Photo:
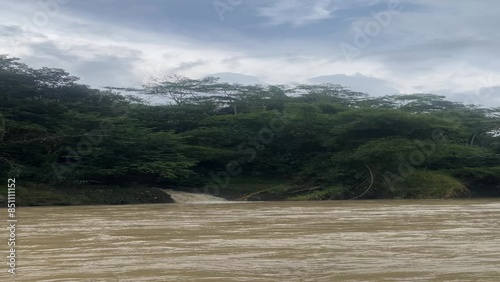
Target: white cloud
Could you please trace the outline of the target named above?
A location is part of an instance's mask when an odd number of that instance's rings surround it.
[[[468,1],[437,1],[423,0],[418,2],[419,9],[412,9],[408,1],[402,1],[403,12],[391,18],[391,23],[363,50],[363,56],[351,62],[341,59],[334,47],[337,39],[330,32],[339,26],[331,27],[322,26],[326,34],[306,38],[295,36],[285,38],[259,35],[260,30],[251,25],[255,34],[246,36],[234,29],[229,33],[224,33],[231,29],[203,27],[208,34],[220,33],[220,41],[184,36],[173,30],[153,30],[128,28],[118,23],[86,18],[77,14],[69,14],[62,5],[58,15],[51,17],[45,27],[31,28],[19,19],[28,18],[38,11],[35,5],[12,1],[9,9],[0,9],[0,52],[21,58],[27,63],[36,67],[44,66],[64,68],[71,73],[82,78],[83,82],[95,86],[137,86],[155,76],[175,73],[192,77],[203,77],[209,74],[229,72],[252,76],[265,83],[305,82],[312,77],[331,75],[347,84],[362,91],[384,92],[398,89],[401,93],[424,92],[445,93],[450,97],[461,97],[476,92],[481,89],[497,89],[500,85],[500,35],[497,31],[500,21],[496,14],[500,6],[500,2],[488,2],[490,6]],[[256,8],[257,12],[271,24],[294,31],[293,27],[303,26],[338,17],[346,10],[361,6],[365,7],[382,2],[375,0],[354,1],[326,0],[274,0]],[[372,20],[371,12],[362,15],[351,13],[348,18],[356,25]],[[335,35],[340,34],[352,39],[352,30],[336,30]],[[500,105],[496,90],[489,99]],[[358,79],[368,77],[373,80]]]
[[[0,34],[6,35],[0,38],[0,53],[22,58],[24,62],[36,67],[46,66],[63,68],[75,75],[82,77],[82,82],[97,86],[111,85],[116,86],[136,86],[155,76],[172,72],[198,76],[218,70],[223,60],[230,56],[241,56],[240,52],[228,50],[222,50],[216,46],[211,46],[174,34],[163,34],[129,29],[102,22],[92,22],[81,18],[66,16],[51,19],[51,25],[43,28],[31,29],[21,26],[17,22],[7,21],[0,22]],[[10,11],[11,18],[16,16]]]
[[[361,92],[368,93],[372,95],[379,96],[392,95],[396,94],[400,94],[398,89],[386,81],[377,78],[365,76],[360,74],[350,75],[328,75],[315,77],[308,80],[308,82],[315,84],[318,83],[326,83],[339,84],[344,86],[348,86],[351,90]]]
[[[276,1],[273,1],[270,5],[259,9],[259,15],[268,19],[271,25],[292,24],[294,26],[301,26],[320,21],[332,17],[333,6],[331,4],[329,0],[280,0]]]

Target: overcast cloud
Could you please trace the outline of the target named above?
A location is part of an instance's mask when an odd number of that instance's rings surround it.
[[[142,0],[56,0],[24,1],[4,0],[0,12],[0,53],[21,58],[25,63],[37,67],[45,66],[64,68],[90,86],[137,86],[154,77],[169,74],[178,74],[196,78],[218,73],[230,82],[253,83],[336,82],[377,96],[398,93],[434,93],[447,95],[451,99],[500,106],[500,32],[498,34],[500,2],[493,0],[470,1],[448,0],[379,1],[375,0],[350,1],[330,0]]]

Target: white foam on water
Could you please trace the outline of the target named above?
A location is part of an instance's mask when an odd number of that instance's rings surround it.
[[[207,194],[197,193],[192,193],[180,191],[177,191],[169,189],[163,189],[163,191],[170,195],[175,202],[176,203],[216,203],[227,202],[225,199],[211,195]]]

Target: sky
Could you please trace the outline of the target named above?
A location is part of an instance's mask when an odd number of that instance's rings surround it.
[[[155,78],[174,74],[197,78],[216,75],[224,81],[248,84],[335,83],[377,96],[396,94],[429,93],[444,95],[453,100],[488,106],[500,106],[500,16],[500,1],[492,0],[360,0],[354,1],[326,0],[38,0],[0,0],[0,53],[19,58],[32,67],[49,67],[62,68],[81,78],[81,82],[93,87],[114,86],[118,87],[139,86]]]

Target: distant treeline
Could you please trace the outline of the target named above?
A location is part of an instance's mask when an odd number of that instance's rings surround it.
[[[419,94],[373,97],[332,84],[312,85],[244,85],[221,83],[216,78],[194,79],[175,76],[162,79],[136,89],[111,88],[99,90],[77,83],[78,79],[63,70],[49,68],[33,69],[13,58],[0,56],[0,179],[17,178],[20,182],[41,183],[51,186],[104,185],[174,187],[211,187],[207,192],[224,194],[225,189],[231,189],[231,179],[241,177],[248,179],[270,178],[283,179],[296,188],[278,190],[290,199],[413,198],[436,198],[478,196],[500,196],[500,140],[497,136],[500,125],[500,109],[489,109],[448,101],[444,97],[430,94]],[[151,105],[133,95],[139,93],[164,97],[165,105]]]

